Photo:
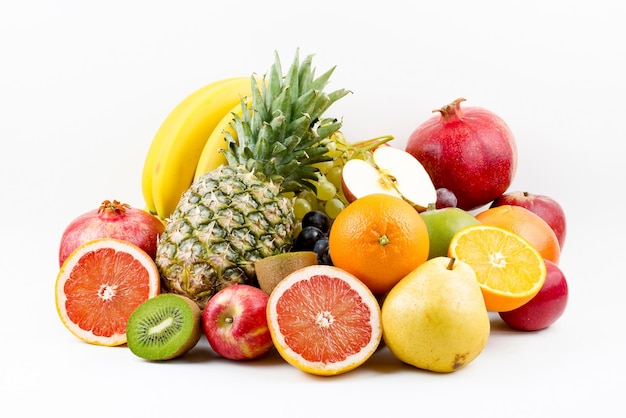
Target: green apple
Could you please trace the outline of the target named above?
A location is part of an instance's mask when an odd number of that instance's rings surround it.
[[[469,364],[481,353],[487,342],[490,334],[490,318],[474,270],[465,262],[445,257],[436,257],[423,263],[395,285],[385,297],[381,310],[384,342],[394,356],[403,362],[425,370],[444,373],[453,372]]]
[[[472,225],[481,223],[471,213],[457,207],[449,207],[438,209],[433,205],[428,205],[428,209],[420,213],[427,227],[430,241],[429,259],[441,256],[447,256],[450,242],[455,233],[462,228]]]

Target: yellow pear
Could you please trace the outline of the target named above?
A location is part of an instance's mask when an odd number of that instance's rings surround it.
[[[446,257],[436,257],[425,262],[397,283],[389,292],[383,302],[382,309],[383,339],[388,348],[400,361],[422,369],[444,373],[456,371],[474,360],[482,351],[486,344],[490,334],[490,321],[483,297],[473,269],[466,263]]]

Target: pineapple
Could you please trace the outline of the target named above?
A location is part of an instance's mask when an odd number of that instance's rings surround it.
[[[273,255],[289,251],[296,231],[296,222],[293,211],[293,196],[305,189],[313,189],[318,169],[313,165],[330,159],[323,141],[340,129],[342,123],[336,119],[324,118],[323,114],[331,104],[350,93],[342,89],[326,94],[323,90],[335,67],[316,78],[312,66],[312,56],[307,56],[301,63],[297,54],[287,74],[283,77],[278,55],[260,87],[256,85],[255,77],[251,78],[252,92],[250,105],[242,99],[243,116],[233,119],[235,137],[228,135],[229,147],[225,152],[228,164],[212,171],[197,179],[183,195],[177,207],[167,222],[165,230],[159,240],[156,257],[164,290],[190,297],[202,308],[215,293],[226,286],[238,283],[257,284],[254,269],[254,261]]]

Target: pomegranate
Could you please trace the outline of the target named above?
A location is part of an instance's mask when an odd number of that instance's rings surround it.
[[[457,197],[457,207],[468,211],[486,205],[505,192],[511,184],[517,168],[517,148],[513,134],[505,122],[491,111],[478,107],[469,107],[461,108],[461,103],[466,99],[460,98],[443,107],[433,111],[440,114],[427,120],[416,128],[407,140],[406,150],[419,160],[429,174],[436,188],[447,188]]]
[[[138,246],[154,259],[156,254],[158,236],[164,231],[164,224],[154,216],[143,210],[134,208],[127,204],[115,201],[104,200],[99,208],[91,210],[75,218],[66,228],[62,235],[59,252],[59,264],[62,265],[66,258],[80,245],[88,241],[100,238],[116,238],[130,242]]]

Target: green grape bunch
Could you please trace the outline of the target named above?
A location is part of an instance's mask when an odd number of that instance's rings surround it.
[[[356,158],[366,160],[371,160],[372,152],[375,148],[392,140],[393,136],[384,136],[353,143],[349,143],[341,132],[336,132],[322,143],[328,150],[326,154],[331,160],[318,163],[314,165],[318,170],[317,179],[311,182],[315,185],[315,191],[308,189],[300,191],[294,200],[294,215],[299,222],[309,212],[316,210],[326,213],[331,219],[335,219],[338,214],[347,206],[348,202],[342,190],[342,171],[345,164],[348,160]]]

